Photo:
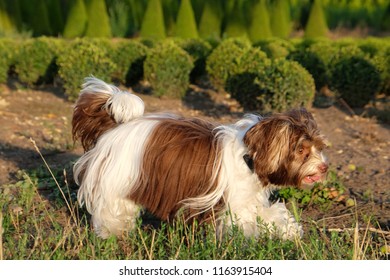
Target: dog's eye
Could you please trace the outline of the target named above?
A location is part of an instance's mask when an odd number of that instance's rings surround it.
[[[303,148],[299,148],[298,152],[300,153],[298,154],[303,154]]]

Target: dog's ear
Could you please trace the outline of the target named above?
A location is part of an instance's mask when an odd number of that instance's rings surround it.
[[[248,131],[244,137],[244,142],[248,148],[248,155],[252,158],[254,165],[254,170],[260,178],[264,185],[269,183],[269,176],[281,169],[285,169],[288,163],[293,155],[294,143],[296,143],[305,130],[303,123],[310,123],[314,121],[312,115],[303,109],[291,111],[285,114],[277,114],[263,119],[251,128]]]

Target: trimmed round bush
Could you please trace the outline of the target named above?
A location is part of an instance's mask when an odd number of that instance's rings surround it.
[[[259,65],[257,69],[253,69],[247,73],[242,73],[232,77],[227,84],[235,86],[233,94],[245,109],[250,110],[255,110],[263,112],[280,112],[300,107],[310,107],[313,100],[315,90],[314,81],[312,77],[301,65],[296,62],[283,59],[276,59],[269,63]],[[240,82],[244,78],[240,85],[235,85],[236,82]]]
[[[172,40],[167,40],[158,45],[149,52],[144,63],[144,78],[149,81],[153,89],[153,94],[156,96],[164,96],[178,98],[183,98],[189,85],[189,81],[190,73],[193,68],[193,63],[190,55],[178,46]]]
[[[42,37],[35,39],[29,39],[21,43],[16,60],[15,67],[15,71],[18,75],[19,80],[24,83],[31,85],[38,83],[48,83],[52,82],[54,77],[58,71],[56,60],[62,45],[60,40],[51,38]]]
[[[114,43],[112,52],[110,55],[113,62],[115,63],[116,67],[115,71],[113,72],[112,79],[126,85],[131,85],[136,83],[143,78],[143,65],[148,49],[146,46],[139,42],[134,40],[122,40]]]
[[[344,99],[351,107],[362,107],[368,103],[373,98],[380,88],[381,81],[379,72],[375,65],[363,56],[355,55],[343,55],[334,61],[331,79],[331,88],[336,91],[340,97]]]
[[[194,67],[190,74],[190,80],[195,81],[199,77],[206,73],[206,59],[211,54],[212,48],[209,43],[202,39],[175,39],[175,43],[187,52],[192,58],[194,63]]]
[[[287,57],[290,59],[296,61],[302,65],[306,70],[308,70],[313,77],[315,82],[316,88],[318,90],[325,86],[328,86],[330,82],[331,70],[331,62],[335,55],[338,51],[337,47],[329,41],[319,41],[316,43],[305,41],[294,51]]]
[[[78,96],[84,78],[92,75],[105,81],[110,83],[112,74],[115,69],[115,65],[112,61],[109,54],[111,53],[109,41],[102,39],[77,39],[66,47],[59,57],[57,62],[59,66],[59,75],[63,81],[63,85],[66,94],[70,100],[76,100]]]
[[[7,82],[8,72],[13,62],[15,54],[15,50],[17,49],[17,44],[15,41],[8,39],[0,39],[0,83],[5,83]]]
[[[260,49],[265,52],[269,58],[286,58],[294,49],[294,45],[289,41],[281,39],[273,38],[274,39],[263,40],[256,43],[253,46],[262,48]]]
[[[227,80],[231,75],[238,73],[239,58],[252,47],[249,41],[244,39],[231,38],[223,41],[217,46],[209,56],[206,61],[206,70],[209,76],[210,80],[212,84],[215,88],[220,90],[224,88]]]

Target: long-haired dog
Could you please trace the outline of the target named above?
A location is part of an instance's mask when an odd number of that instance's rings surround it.
[[[186,118],[171,114],[144,114],[144,102],[134,94],[123,91],[98,79],[92,77],[86,79],[75,107],[72,122],[74,139],[80,139],[85,152],[74,166],[74,177],[79,186],[78,199],[81,204],[85,204],[92,217],[93,226],[98,235],[105,238],[112,234],[119,236],[135,227],[137,217],[143,208],[162,220],[169,221],[179,214],[188,219],[195,218],[201,222],[213,220],[222,233],[234,224],[241,228],[246,236],[256,236],[267,232],[285,239],[291,239],[302,236],[302,229],[282,202],[271,203],[269,197],[275,186],[299,186],[316,182],[324,179],[328,166],[322,151],[325,146],[324,141],[311,114],[304,109],[263,117],[248,115],[232,125],[217,125],[197,118]]]

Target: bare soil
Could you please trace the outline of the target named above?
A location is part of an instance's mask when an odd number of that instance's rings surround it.
[[[357,204],[352,207],[345,206],[345,200],[328,207],[309,206],[302,210],[303,222],[308,226],[314,220],[320,226],[324,225],[331,228],[339,228],[354,227],[358,215],[364,224],[368,224],[388,230],[390,226],[390,127],[373,119],[353,115],[340,104],[325,108],[310,108],[320,128],[331,144],[327,152],[331,167],[342,179],[347,190],[345,195],[356,200]],[[43,163],[30,140],[34,140],[51,168],[63,168],[70,165],[82,154],[82,150],[78,144],[74,145],[71,135],[71,117],[73,103],[68,102],[59,88],[47,86],[33,90],[7,85],[1,85],[0,93],[0,186],[15,182],[18,170],[30,170],[40,167]],[[134,89],[146,103],[146,110],[150,112],[167,111],[181,114],[185,116],[196,116],[222,123],[234,122],[245,113],[235,101],[222,94],[218,94],[213,91],[192,86],[184,100],[176,100],[153,97],[140,87]]]

